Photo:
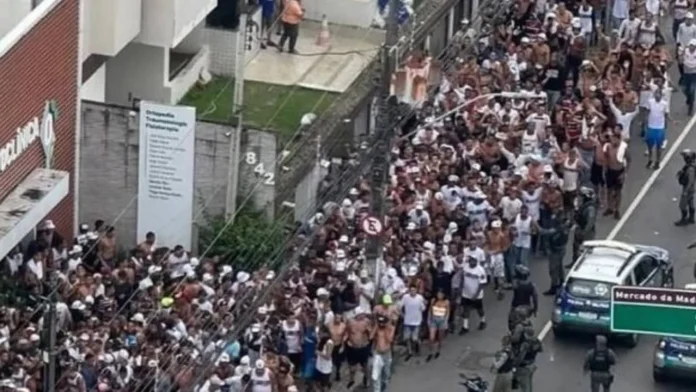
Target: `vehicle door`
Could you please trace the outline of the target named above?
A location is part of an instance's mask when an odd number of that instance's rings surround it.
[[[639,286],[650,287],[662,287],[663,275],[660,270],[660,264],[658,260],[652,256],[644,254],[634,268],[635,283]]]

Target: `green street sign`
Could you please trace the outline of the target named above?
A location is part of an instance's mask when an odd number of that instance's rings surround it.
[[[618,333],[661,335],[675,336],[691,338],[696,337],[696,291],[675,289],[620,286],[613,286],[611,294],[611,331]]]

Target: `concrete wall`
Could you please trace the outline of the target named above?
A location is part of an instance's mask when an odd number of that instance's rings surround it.
[[[295,221],[305,221],[309,215],[315,212],[315,207],[317,204],[317,194],[319,189],[319,185],[321,181],[327,173],[327,170],[318,163],[317,162],[307,177],[305,177],[297,187],[295,194],[295,212],[294,217]]]
[[[343,130],[338,137],[340,142],[329,141],[325,142],[338,146],[332,150],[332,155],[320,158],[326,163],[330,163],[331,170],[336,171],[341,162],[348,158],[347,146],[357,148],[361,142],[368,140],[368,136],[372,131],[374,120],[370,117],[374,115],[373,106],[378,101],[370,99],[367,104],[357,109],[351,121],[344,121]],[[294,203],[295,207],[294,220],[301,220],[305,219],[315,212],[317,207],[329,201],[335,201],[339,202],[342,200],[320,200],[321,182],[326,179],[331,180],[326,177],[330,170],[328,166],[324,166],[317,162],[310,172],[299,182],[295,188],[294,199],[280,201]],[[334,184],[323,184],[330,187]]]
[[[82,101],[82,127],[80,135],[80,181],[79,218],[81,222],[92,222],[97,219],[103,219],[117,228],[120,243],[127,247],[136,244],[137,200],[139,148],[138,114],[126,108],[107,105],[100,103]],[[215,215],[224,212],[228,177],[229,155],[229,143],[235,130],[228,125],[203,122],[197,122],[196,133],[194,215],[201,221],[204,213]],[[251,201],[258,207],[263,208],[270,204],[272,208],[275,191],[274,186],[265,185],[265,180],[253,172],[253,167],[244,164],[244,154],[238,158],[242,163],[240,167],[240,185],[237,197],[244,199],[253,190]],[[274,171],[276,144],[274,135],[247,129],[243,134],[241,153],[254,152],[268,172]]]
[[[210,51],[206,45],[202,47],[179,74],[173,79],[169,81],[169,60],[170,52],[168,48],[148,45],[132,42],[125,47],[119,54],[108,61],[106,67],[106,102],[130,107],[134,98],[170,104],[177,103],[197,81],[202,71],[209,68]]]
[[[114,1],[92,0],[82,0],[82,13],[83,19],[81,19],[83,40],[83,52],[108,56],[114,56],[138,35],[141,30],[141,13],[143,6],[143,0],[124,0]],[[87,58],[88,54],[83,54],[83,59]]]
[[[204,70],[208,70],[210,61],[210,51],[207,46],[203,46],[188,63],[185,68],[178,73],[175,78],[165,82],[165,89],[168,94],[168,100],[163,101],[172,104],[177,104],[196,83],[199,79]],[[167,58],[166,63],[169,69],[169,59]],[[169,56],[169,50],[166,55]]]
[[[106,66],[104,63],[81,87],[80,94],[80,98],[84,100],[100,102],[104,102],[106,97]]]
[[[204,27],[204,42],[209,47],[211,52],[210,59],[210,72],[214,74],[231,77],[235,77],[237,39],[238,31],[219,28]],[[258,26],[261,26],[261,9],[259,6],[250,16],[248,24],[250,26],[249,33],[252,38],[250,47],[245,54],[245,64],[254,58],[260,49],[259,30]]]
[[[342,25],[363,28],[369,28],[377,11],[377,0],[306,0],[301,3],[305,9],[305,19],[321,21],[324,15],[328,18],[329,22]]]
[[[108,61],[106,67],[106,101],[119,105],[130,106],[133,98],[169,103],[169,89],[163,85],[168,76],[168,69],[165,69],[165,56],[168,56],[168,48],[153,46],[132,42],[125,47],[119,54]]]
[[[32,0],[0,0],[0,37],[3,36],[14,28],[18,24],[22,21],[22,19],[30,13],[32,9]]]

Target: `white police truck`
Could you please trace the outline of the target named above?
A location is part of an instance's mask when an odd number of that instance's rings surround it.
[[[612,287],[617,285],[626,286],[655,287],[673,287],[673,271],[668,252],[660,247],[629,244],[623,242],[606,240],[593,240],[584,242],[579,256],[568,272],[564,283],[556,295],[552,318],[552,327],[555,336],[559,337],[570,331],[581,333],[589,333],[611,335],[610,304]],[[631,347],[637,345],[639,337],[636,333],[629,335],[618,335]]]

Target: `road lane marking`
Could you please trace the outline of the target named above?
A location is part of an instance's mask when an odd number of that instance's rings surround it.
[[[654,170],[646,182],[635,197],[625,212],[609,234],[606,239],[611,241],[615,238],[642,201],[663,170],[667,165],[680,146],[696,124],[696,115],[691,117],[684,129],[679,136],[671,145],[671,147],[663,158],[659,168]],[[538,335],[538,339],[543,341],[552,328],[552,321],[548,320]]]

